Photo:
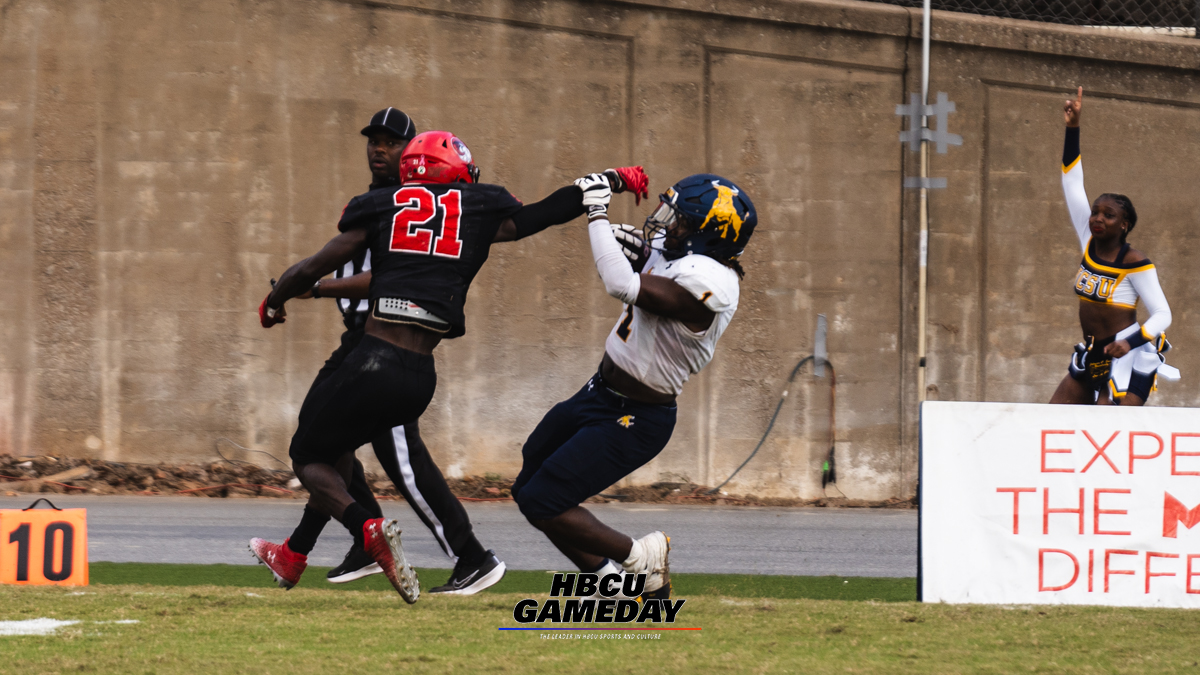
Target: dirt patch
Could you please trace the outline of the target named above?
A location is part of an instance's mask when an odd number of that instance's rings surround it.
[[[181,495],[211,498],[253,497],[307,499],[308,494],[291,471],[268,469],[244,462],[221,461],[202,464],[137,464],[62,457],[17,457],[0,454],[0,492],[8,496],[28,494],[151,495]],[[649,485],[616,488],[587,500],[591,503],[618,502],[800,507],[888,508],[905,509],[916,508],[915,499],[893,499],[879,501],[827,498],[809,500],[760,497],[755,495],[707,494],[711,488],[691,483],[660,482]],[[510,501],[512,479],[493,474],[447,480],[451,491],[463,501]],[[367,473],[367,479],[375,494],[384,499],[403,499],[392,483],[384,476]]]
[[[660,482],[648,485],[617,488],[603,494],[604,501],[625,501],[639,503],[667,503],[754,506],[797,507],[891,508],[906,509],[916,508],[916,499],[902,499],[896,498],[880,501],[833,498],[806,499],[762,497],[752,494],[739,495],[720,492],[709,494],[712,488],[692,483]]]
[[[91,494],[95,495],[164,494],[187,494],[202,497],[259,496],[296,497],[301,488],[291,484],[294,478],[293,472],[272,470],[245,463],[214,462],[206,464],[158,465],[109,462],[101,460],[60,457],[16,457],[0,454],[0,489],[9,495],[23,493]]]

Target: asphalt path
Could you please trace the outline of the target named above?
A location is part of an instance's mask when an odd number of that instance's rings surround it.
[[[679,572],[906,577],[916,576],[917,512],[902,510],[605,504],[587,506],[604,522],[635,537],[660,529],[672,536],[671,568]],[[302,514],[303,503],[299,500],[129,496],[53,496],[53,500],[60,508],[86,508],[88,512],[89,557],[91,561],[256,564],[246,548],[249,539],[256,536],[280,543],[289,535]],[[479,539],[513,569],[540,570],[570,569],[570,563],[537,531],[528,525],[512,502],[465,503]],[[453,566],[405,502],[382,502],[386,516],[397,519],[404,530],[403,544],[411,562],[418,567],[449,568]],[[332,520],[310,557],[310,564],[331,566],[338,564],[352,541],[347,531]],[[20,497],[0,497],[0,509],[26,508],[35,497],[25,494]]]

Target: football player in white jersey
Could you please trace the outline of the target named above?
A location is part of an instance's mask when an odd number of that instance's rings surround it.
[[[669,598],[669,538],[660,530],[636,540],[603,524],[581,504],[655,458],[669,441],[676,421],[676,399],[686,380],[710,362],[717,342],[737,310],[742,269],[738,260],[757,223],[756,211],[749,197],[730,180],[709,173],[685,177],[661,195],[659,205],[645,223],[641,238],[631,226],[609,224],[607,209],[613,187],[606,176],[594,173],[575,182],[584,190],[584,204],[589,210],[589,236],[597,270],[609,294],[627,303],[606,341],[606,351],[597,374],[573,397],[552,407],[523,446],[523,466],[511,492],[528,521],[544,533],[581,571],[605,575],[619,573],[646,574],[645,597]]]

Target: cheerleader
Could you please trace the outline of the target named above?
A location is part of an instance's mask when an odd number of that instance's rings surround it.
[[[1090,203],[1085,191],[1080,146],[1080,123],[1083,88],[1079,87],[1076,99],[1065,101],[1064,114],[1066,129],[1062,169],[1062,185],[1070,216],[1084,254],[1073,287],[1079,299],[1079,315],[1084,341],[1076,346],[1067,373],[1049,402],[1053,404],[1100,404],[1143,405],[1155,387],[1158,375],[1171,380],[1179,379],[1178,370],[1164,364],[1164,355],[1170,346],[1163,333],[1172,322],[1171,311],[1159,283],[1155,266],[1142,251],[1131,247],[1126,240],[1137,224],[1137,214],[1130,199],[1123,194],[1105,193]],[[1144,324],[1137,323],[1137,306],[1140,299],[1150,314]]]

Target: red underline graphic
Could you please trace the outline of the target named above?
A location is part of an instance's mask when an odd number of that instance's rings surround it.
[[[703,628],[694,627],[634,628],[552,628],[530,627],[499,627],[498,630],[503,631],[624,631],[699,631]]]

